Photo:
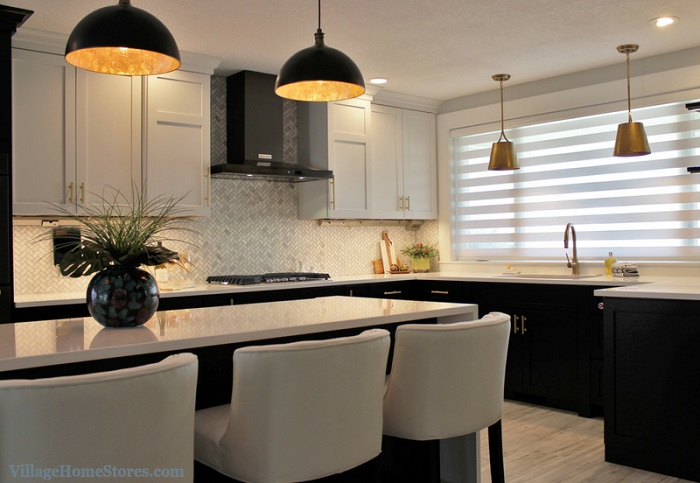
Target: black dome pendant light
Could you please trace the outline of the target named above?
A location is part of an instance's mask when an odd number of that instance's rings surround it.
[[[324,44],[324,34],[321,29],[321,1],[318,0],[318,28],[315,34],[315,45],[298,52],[288,59],[282,67],[276,81],[275,91],[279,96],[289,99],[300,101],[330,102],[357,97],[365,93],[365,86],[362,74],[356,64],[345,54],[339,50],[328,47]]]
[[[101,73],[134,76],[161,74],[173,71],[181,67],[180,54],[176,41],[165,25],[153,15],[141,9],[131,6],[130,0],[120,0],[116,6],[103,7],[89,14],[80,21],[73,30],[67,42],[65,57],[69,63],[83,69]]]

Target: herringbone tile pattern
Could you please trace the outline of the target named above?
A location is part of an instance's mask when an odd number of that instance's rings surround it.
[[[197,219],[192,223],[193,233],[170,234],[172,238],[183,239],[186,243],[164,243],[167,247],[177,251],[190,253],[194,265],[188,277],[201,282],[209,275],[248,274],[281,271],[317,271],[336,276],[372,273],[372,260],[381,258],[379,242],[383,230],[387,230],[397,250],[413,242],[436,243],[438,238],[438,225],[436,221],[426,222],[417,232],[408,231],[401,227],[372,226],[368,227],[320,226],[314,221],[297,219],[297,184],[225,179],[212,179],[212,215],[208,218]],[[89,277],[74,279],[61,276],[53,265],[50,240],[36,242],[36,238],[51,228],[17,226],[14,230],[15,293],[22,294],[85,291]]]

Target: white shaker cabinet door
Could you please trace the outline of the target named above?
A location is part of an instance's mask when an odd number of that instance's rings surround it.
[[[140,189],[141,176],[141,80],[137,77],[99,74],[77,69],[76,124],[77,168],[76,194],[78,205],[100,205],[104,197],[108,202],[113,200],[117,190],[129,200],[134,188]]]
[[[372,147],[373,197],[373,218],[382,219],[404,219],[403,172],[402,109],[378,105],[372,105],[372,131],[371,139]]]
[[[171,196],[182,199],[178,206],[186,211],[183,215],[196,216],[209,216],[210,208],[210,77],[204,74],[178,71],[167,74],[148,77],[145,93],[146,115],[144,174],[144,184],[149,199],[161,196]]]
[[[56,214],[53,204],[74,212],[76,204],[75,85],[76,69],[67,63],[62,56],[23,50],[14,49],[12,53],[13,115],[13,215]]]
[[[334,175],[331,185],[331,206],[329,212],[330,218],[368,218],[371,211],[371,190],[372,182],[370,166],[370,130],[371,109],[369,101],[352,99],[328,104],[329,116],[328,122],[329,134],[329,166]]]
[[[317,168],[333,170],[332,180],[318,180],[299,183],[299,217],[303,219],[365,219],[371,216],[371,198],[372,182],[370,140],[371,106],[369,99],[351,99],[327,103],[298,103],[299,121],[299,143],[300,163]]]
[[[403,110],[403,165],[402,169],[403,185],[403,198],[402,202],[403,210],[406,219],[437,219],[437,171],[436,148],[436,126],[434,114],[411,110]]]

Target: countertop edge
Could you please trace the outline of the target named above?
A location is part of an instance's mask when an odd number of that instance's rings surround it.
[[[530,278],[517,274],[471,273],[456,272],[431,272],[395,275],[383,274],[373,274],[337,277],[326,280],[271,284],[263,284],[243,286],[200,283],[193,287],[174,291],[161,291],[161,298],[165,299],[192,296],[201,296],[291,289],[394,282],[415,280],[455,282],[472,282],[592,286],[598,288],[594,295],[607,297],[654,298],[700,300],[700,279],[692,277],[643,277],[627,279],[592,276],[576,279],[560,278]],[[15,295],[15,308],[20,309],[38,307],[69,305],[85,303],[85,294],[78,292],[27,294]]]

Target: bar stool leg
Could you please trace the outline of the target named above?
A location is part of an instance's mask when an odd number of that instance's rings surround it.
[[[491,477],[493,483],[505,483],[505,478],[503,458],[502,431],[502,427],[501,420],[488,427],[489,456],[490,460]]]

